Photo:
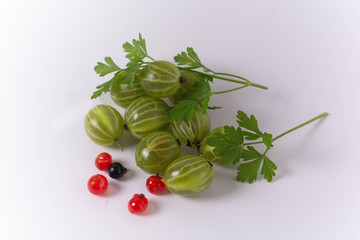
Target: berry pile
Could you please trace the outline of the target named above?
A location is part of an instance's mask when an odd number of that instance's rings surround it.
[[[119,179],[130,170],[124,167],[121,163],[112,161],[112,157],[109,153],[103,152],[98,155],[95,160],[95,165],[99,170],[103,171],[107,171],[109,176],[114,179]],[[103,195],[107,190],[109,185],[108,181],[106,177],[100,174],[96,174],[91,177],[88,181],[88,189],[92,194],[99,195]],[[131,213],[140,213],[146,210],[148,205],[148,201],[144,194],[140,193],[141,194],[135,194],[130,200],[128,204],[128,208]],[[146,182],[146,186],[150,193],[155,194],[159,194],[163,192],[165,188],[165,185],[162,181],[162,177],[159,176],[159,173],[148,178]]]
[[[236,179],[241,182],[247,182],[251,183],[257,179],[259,173],[270,183],[273,178],[278,167],[266,155],[277,139],[328,114],[324,113],[306,122],[275,137],[271,134],[260,130],[256,118],[241,111],[236,114],[238,127],[230,126],[225,126],[212,130],[207,110],[214,110],[222,107],[209,106],[210,96],[217,94],[221,94],[238,90],[250,86],[267,90],[265,86],[251,82],[245,78],[232,74],[215,72],[204,65],[192,48],[187,48],[187,52],[182,52],[174,57],[176,64],[163,60],[157,61],[148,55],[145,41],[139,33],[139,39],[123,45],[124,50],[129,61],[125,68],[119,68],[109,56],[105,58],[105,63],[99,63],[95,66],[95,70],[101,77],[114,72],[114,77],[98,86],[91,98],[97,98],[103,93],[110,92],[113,102],[119,106],[126,109],[124,117],[114,108],[108,105],[97,105],[88,112],[85,119],[85,130],[90,139],[97,144],[107,146],[117,143],[122,150],[120,139],[125,129],[130,132],[133,137],[140,140],[135,153],[135,161],[137,166],[145,172],[157,175],[149,177],[146,185],[150,193],[158,194],[166,188],[173,193],[187,196],[201,193],[211,185],[214,177],[213,163],[238,165]],[[128,171],[119,163],[112,163],[111,156],[103,152],[97,157],[96,166],[101,170],[107,170],[111,178],[119,178]],[[92,193],[99,194],[105,192],[108,184],[106,178],[95,175],[89,182],[89,189]],[[135,194],[128,206],[131,213],[135,213],[146,209],[148,202],[143,194]],[[217,92],[210,90],[215,79],[232,82],[242,86]],[[181,156],[180,144],[196,149],[199,155]],[[252,146],[260,143],[264,144],[266,148],[265,152],[260,153]],[[172,105],[167,105],[165,97]]]

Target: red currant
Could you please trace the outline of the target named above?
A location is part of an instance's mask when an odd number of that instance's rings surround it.
[[[108,180],[102,175],[98,174],[91,177],[88,182],[88,190],[92,193],[96,195],[101,195],[105,193],[108,187]]]
[[[141,194],[134,194],[132,198],[130,200],[128,204],[128,210],[132,213],[140,213],[146,210],[148,206],[148,201],[144,194],[140,193]]]
[[[112,156],[109,154],[105,152],[103,152],[98,155],[95,160],[95,164],[98,169],[103,171],[107,170],[110,165],[112,162]]]
[[[162,177],[158,176],[160,175],[158,174],[149,177],[146,182],[146,186],[150,193],[155,194],[160,194],[165,189],[165,185],[163,181],[162,182]]]

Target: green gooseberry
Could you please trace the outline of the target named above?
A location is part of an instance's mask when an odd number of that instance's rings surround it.
[[[202,192],[208,188],[211,184],[213,180],[214,176],[214,172],[211,164],[204,158],[200,156],[192,155],[187,155],[179,158],[172,162],[166,169],[164,174],[163,181],[166,185],[167,189],[176,194],[181,195],[188,196],[197,194]]]
[[[127,128],[134,137],[138,139],[142,139],[151,133],[158,131],[166,130],[168,127],[167,119],[169,115],[170,108],[162,99],[145,96],[147,97],[142,97],[136,100],[127,107],[125,114],[125,122]]]
[[[123,118],[119,112],[114,108],[110,106],[106,105],[97,105],[90,110],[87,114],[85,118],[85,122],[84,124],[85,130],[88,136],[91,140],[97,144],[106,146],[115,143],[119,144],[119,140],[124,130],[124,123]]]
[[[135,154],[135,158],[137,166],[147,173],[154,174],[158,173],[162,174],[170,163],[181,156],[180,146],[176,140],[173,135],[168,132],[162,131],[158,131],[150,134],[141,140],[137,147]]]
[[[173,64],[169,62],[165,61],[155,61],[150,63],[143,67],[140,74],[140,84],[143,89],[151,96],[161,98],[167,97],[171,96],[177,92],[181,85],[180,80],[180,72],[178,68]]]
[[[183,120],[179,122],[171,122],[170,126],[173,133],[176,138],[181,142],[189,146],[194,146],[199,147],[201,142],[204,138],[209,132],[211,127],[210,120],[207,114],[208,113],[204,114],[199,111],[196,111],[192,120]]]
[[[182,81],[184,81],[180,86],[179,90],[173,95],[167,98],[174,104],[179,100],[181,100],[184,94],[190,90],[194,89],[194,85],[198,80],[202,79],[201,76],[196,73],[186,70],[182,70],[181,72],[180,70],[181,76],[184,80]]]
[[[130,85],[126,84],[123,80],[124,72],[122,72],[116,75],[113,81],[110,93],[112,99],[117,105],[121,107],[126,108],[133,102],[137,99],[139,98],[147,95],[146,93],[141,87],[139,82],[139,78],[140,70],[136,73],[133,83]]]

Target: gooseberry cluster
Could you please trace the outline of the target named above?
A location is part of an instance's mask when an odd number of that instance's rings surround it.
[[[153,61],[137,72],[133,84],[129,87],[123,80],[123,72],[117,75],[110,92],[115,103],[126,109],[124,120],[119,112],[109,105],[97,105],[89,111],[85,119],[85,129],[89,137],[97,144],[108,145],[115,143],[120,144],[119,140],[124,130],[128,130],[134,137],[140,140],[135,153],[135,160],[138,167],[150,174],[156,174],[159,179],[161,174],[164,178],[162,183],[172,192],[183,195],[193,195],[203,191],[210,186],[214,175],[212,167],[208,160],[200,156],[191,156],[181,157],[180,143],[199,149],[202,141],[210,131],[210,120],[207,114],[202,113],[200,109],[196,110],[192,119],[168,123],[171,107],[161,98],[170,97],[175,102],[181,98],[181,94],[177,99],[174,95],[180,90],[182,82],[197,82],[186,71],[183,77],[180,70],[172,63],[165,61]],[[181,91],[186,91],[183,86]]]
[[[162,191],[165,187],[173,193],[186,196],[201,193],[210,186],[214,178],[213,163],[228,164],[239,164],[237,177],[238,181],[251,183],[256,180],[261,165],[261,175],[270,182],[275,174],[276,166],[266,155],[275,140],[309,123],[321,118],[328,113],[324,113],[276,137],[259,129],[257,121],[253,115],[249,116],[238,110],[237,121],[239,127],[225,126],[212,130],[207,110],[220,108],[209,106],[210,97],[215,94],[220,94],[238,90],[249,86],[266,89],[263,85],[255,84],[244,78],[236,75],[216,72],[206,67],[192,48],[187,48],[187,52],[182,52],[174,57],[176,64],[163,60],[157,61],[148,55],[144,39],[139,33],[139,39],[123,45],[124,50],[129,61],[125,69],[119,68],[109,56],[105,58],[105,63],[98,63],[94,70],[102,77],[110,73],[115,73],[113,78],[97,87],[98,90],[93,93],[92,98],[97,98],[103,93],[110,92],[113,102],[126,110],[124,117],[112,106],[101,104],[96,106],[89,111],[85,118],[85,130],[90,139],[95,143],[106,146],[116,143],[121,147],[120,139],[125,129],[129,131],[133,137],[140,141],[136,149],[135,156],[136,165],[145,172],[151,174],[157,174],[148,179],[147,186],[150,192],[156,194]],[[238,83],[240,87],[218,92],[212,92],[210,86],[215,79]],[[181,144],[196,149],[199,154],[195,155],[181,156]],[[263,143],[266,147],[266,151],[260,154],[252,145]],[[109,171],[115,176],[120,176],[125,170],[115,165],[116,169]],[[111,167],[107,161],[103,159],[98,162],[102,169]],[[144,195],[138,194],[133,202],[143,201]],[[93,181],[100,181],[99,177]],[[152,61],[146,62],[146,58]]]

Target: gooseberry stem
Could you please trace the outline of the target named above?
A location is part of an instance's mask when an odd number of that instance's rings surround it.
[[[123,152],[123,147],[122,146],[118,140],[116,140],[116,142]]]
[[[321,114],[299,125],[284,132],[277,136],[272,139],[272,143],[273,142],[282,137],[294,131],[311,123],[324,117],[328,115],[328,114],[329,113],[325,112]],[[253,142],[242,144],[245,145],[251,145],[256,144],[263,143],[263,141],[259,141],[257,142]]]

